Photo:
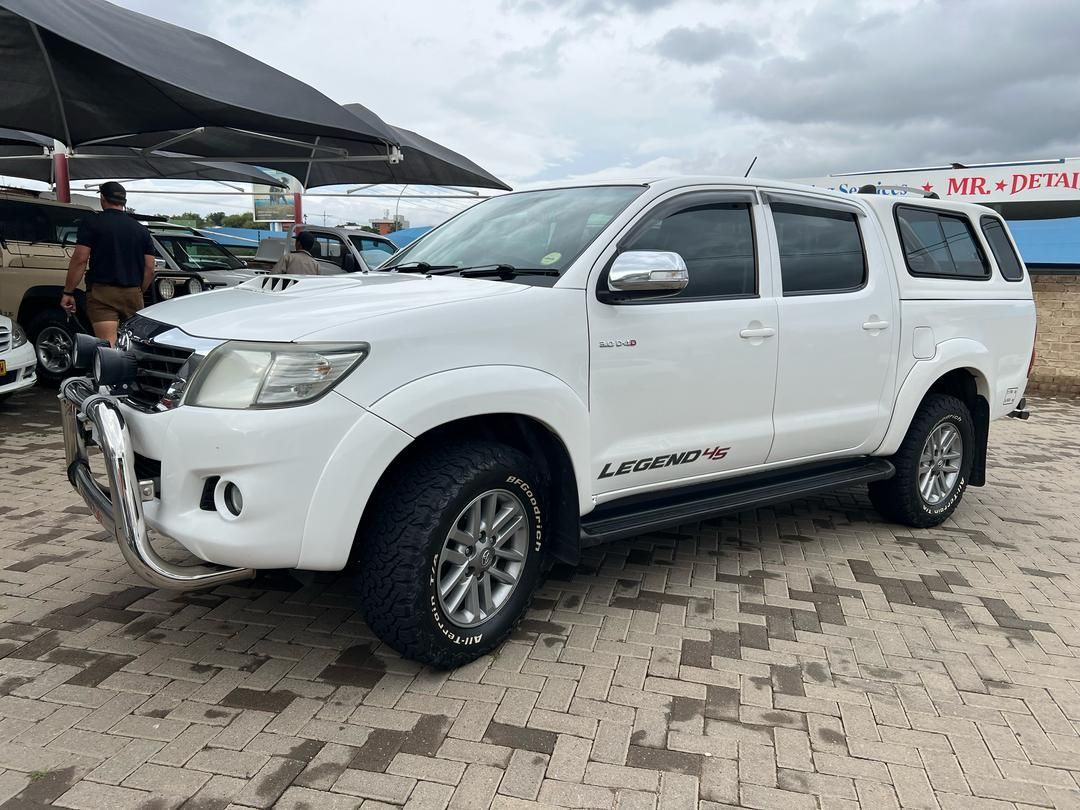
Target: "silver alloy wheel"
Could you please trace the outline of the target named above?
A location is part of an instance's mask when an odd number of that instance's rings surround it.
[[[529,524],[523,503],[515,493],[502,489],[495,489],[483,493],[470,502],[455,520],[453,526],[445,540],[437,562],[436,577],[437,594],[440,608],[453,624],[462,628],[474,627],[490,619],[509,601],[521,578],[529,548]]]
[[[963,454],[963,439],[956,426],[948,422],[943,422],[933,429],[927,439],[920,456],[919,469],[919,489],[924,502],[930,506],[935,506],[945,500],[952,492],[959,478]]]
[[[37,338],[35,346],[39,362],[49,372],[55,374],[62,374],[70,369],[74,341],[70,333],[58,326],[50,325],[41,330]]]

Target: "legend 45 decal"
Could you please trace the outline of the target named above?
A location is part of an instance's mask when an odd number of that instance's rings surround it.
[[[694,450],[618,462],[607,462],[597,479],[602,479],[671,466],[678,466],[688,464],[702,460],[718,461],[725,458],[731,448],[718,446],[707,448],[703,450]]]

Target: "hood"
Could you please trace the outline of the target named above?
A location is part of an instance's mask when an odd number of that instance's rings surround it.
[[[177,326],[189,335],[215,339],[267,341],[293,341],[311,333],[398,312],[516,293],[528,288],[521,285],[500,281],[435,277],[385,272],[332,277],[259,275],[237,286],[169,300],[144,309],[141,314],[159,322]]]

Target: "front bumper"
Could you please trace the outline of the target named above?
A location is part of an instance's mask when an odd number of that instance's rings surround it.
[[[0,359],[5,361],[7,370],[6,374],[0,377],[0,395],[8,394],[31,387],[36,383],[36,365],[37,359],[32,346],[28,343],[0,355]]]
[[[249,568],[229,568],[207,563],[191,565],[178,565],[162,559],[150,544],[143,506],[143,500],[153,498],[153,482],[139,482],[135,472],[134,455],[127,426],[121,409],[113,398],[99,393],[90,380],[83,378],[71,378],[62,383],[60,395],[67,473],[70,481],[99,521],[115,538],[126,561],[135,572],[155,587],[173,589],[196,589],[251,578],[255,572]],[[90,429],[104,457],[110,490],[104,490],[91,473],[87,449]]]

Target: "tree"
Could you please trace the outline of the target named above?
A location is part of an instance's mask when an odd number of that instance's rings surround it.
[[[225,212],[221,211],[211,213],[206,217],[206,221],[213,226],[221,226],[226,216]]]
[[[168,218],[170,222],[176,222],[186,224],[194,223],[192,227],[203,227],[205,220],[200,214],[193,212],[185,212],[178,215],[172,215]]]
[[[218,223],[223,227],[238,228],[256,228],[252,213],[247,212],[242,214],[233,214],[224,216],[222,222]]]

